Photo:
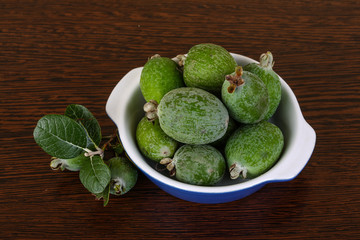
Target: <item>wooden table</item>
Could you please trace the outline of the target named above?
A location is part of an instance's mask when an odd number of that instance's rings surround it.
[[[196,239],[200,238],[221,239],[360,239],[360,148],[360,44],[360,1],[232,1],[228,0],[170,1],[89,1],[20,1],[2,0],[0,4],[0,94],[1,98],[0,213],[0,239]],[[131,69],[143,65],[148,57],[156,53],[170,58],[185,52],[192,46],[204,42],[212,42],[223,46],[229,51],[257,59],[262,52],[269,50],[274,54],[276,72],[285,79],[296,95],[305,118],[317,133],[316,147],[308,164],[295,180],[269,184],[254,194],[238,201],[224,204],[206,205],[183,201],[165,193],[141,174],[134,189],[122,197],[112,197],[107,207],[103,207],[81,184],[76,172],[55,172],[49,168],[50,157],[35,144],[32,134],[37,121],[46,114],[63,112],[68,104],[76,103],[86,106],[99,121],[104,135],[112,133],[116,128],[105,112],[107,98],[118,81]]]

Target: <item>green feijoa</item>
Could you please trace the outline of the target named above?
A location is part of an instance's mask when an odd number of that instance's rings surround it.
[[[151,121],[144,117],[140,121],[137,126],[136,133],[136,138],[138,146],[143,155],[152,160],[158,162],[162,159],[168,157],[172,157],[174,154],[178,146],[178,142],[173,139],[164,133],[159,124],[159,120],[157,119]]]
[[[264,119],[265,115],[268,111],[269,103],[268,93],[265,84],[254,74],[243,70],[241,66],[237,66],[233,74],[227,75],[222,87],[222,91],[221,93],[222,99],[229,111],[230,116],[240,123],[251,124],[258,122]]]
[[[160,163],[167,165],[167,168],[176,179],[183,182],[195,185],[213,185],[219,182],[223,178],[225,171],[226,167],[226,163],[224,158],[220,152],[215,148],[209,145],[184,145],[176,151],[173,159],[167,158],[163,159]]]
[[[182,143],[189,144],[207,144],[215,141],[222,137],[226,132],[229,120],[229,115],[227,110],[222,101],[212,94],[202,89],[190,87],[184,87],[172,90],[166,94],[160,102],[157,108],[157,115],[159,119],[160,126],[167,135]]]
[[[267,121],[263,121],[255,124],[240,126],[230,137],[227,142],[225,149],[225,155],[230,173],[230,178],[235,179],[240,176],[244,178],[253,178],[258,176],[270,169],[277,161],[282,151],[284,144],[284,139],[281,130],[275,125]]]
[[[183,80],[182,73],[178,66],[176,62],[170,59],[165,57],[160,57],[159,55],[155,55],[147,61],[142,70],[140,78],[140,88],[143,95],[146,101],[154,100],[159,103],[164,94],[173,89],[176,88],[185,86]]]
[[[66,169],[70,171],[79,171],[81,168],[84,161],[89,161],[89,157],[87,157],[83,154],[80,154],[80,155],[74,158],[69,159],[53,158],[50,164],[50,167],[54,170],[58,170],[59,168],[62,172],[63,171]]]
[[[207,43],[203,43],[194,46],[189,50],[185,59],[183,73],[184,81],[187,86],[191,87],[195,87],[203,89],[215,94],[220,94],[222,85],[224,81],[225,75],[232,73],[234,69],[237,65],[234,59],[231,55],[226,49],[221,46],[215,44]]]
[[[281,83],[279,77],[273,69],[274,62],[272,53],[269,51],[260,55],[260,63],[251,63],[243,67],[244,70],[254,73],[256,75],[263,81],[267,88],[269,97],[269,108],[266,114],[264,119],[267,120],[274,114],[280,102],[281,98]]]
[[[122,195],[126,193],[135,186],[136,182],[137,182],[138,174],[137,170],[133,163],[125,157],[114,157],[109,160],[109,166],[111,173],[110,189],[110,193],[114,194],[115,195]]]

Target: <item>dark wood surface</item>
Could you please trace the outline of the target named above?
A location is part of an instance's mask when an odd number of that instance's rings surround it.
[[[0,4],[0,126],[1,142],[0,167],[0,239],[196,239],[204,237],[214,239],[360,239],[360,139],[360,17],[360,1],[217,1],[211,0],[187,1],[95,1],[24,1],[2,0]],[[50,157],[37,146],[33,139],[32,133],[38,119],[48,113],[63,113],[66,106],[73,103],[86,105],[99,121],[104,135],[112,133],[116,128],[104,111],[107,98],[118,81],[131,69],[143,65],[148,57],[156,53],[170,58],[185,52],[194,44],[210,42],[224,46],[227,50],[257,59],[262,52],[269,50],[274,54],[276,71],[287,81],[297,97],[305,118],[317,133],[316,147],[310,161],[296,179],[288,182],[269,184],[254,194],[238,201],[224,204],[208,205],[187,202],[168,195],[141,174],[134,189],[122,197],[112,197],[108,206],[104,207],[81,185],[77,172],[54,172],[49,168]]]

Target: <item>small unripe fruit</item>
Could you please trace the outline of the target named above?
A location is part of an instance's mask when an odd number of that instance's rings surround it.
[[[112,194],[117,195],[122,195],[126,193],[135,186],[136,182],[137,182],[138,174],[136,167],[134,166],[132,162],[125,157],[114,157],[109,160],[109,167],[111,172],[110,191]]]

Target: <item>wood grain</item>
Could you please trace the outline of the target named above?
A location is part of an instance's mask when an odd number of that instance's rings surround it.
[[[358,1],[251,1],[243,2],[226,0],[172,1],[66,1],[18,1],[2,0],[0,4],[0,128],[1,132],[0,211],[0,239],[197,239],[201,238],[216,239],[359,239],[360,205],[359,173],[360,169],[360,47],[360,6]],[[112,197],[108,206],[104,208],[80,183],[77,172],[53,172],[49,167],[50,157],[37,146],[33,139],[32,133],[38,119],[48,113],[62,113],[68,104],[77,103],[87,106],[99,121],[104,135],[113,133],[115,127],[105,112],[106,101],[114,86],[131,69],[143,65],[148,57],[156,53],[170,57],[186,52],[192,45],[204,42],[220,44],[230,51],[258,59],[261,53],[268,50],[272,51],[276,62],[274,68],[292,88],[298,99],[305,118],[317,133],[317,143],[313,154],[307,166],[294,180],[282,183],[271,183],[249,197],[226,204],[206,205],[187,202],[173,197],[161,190],[141,174],[135,189],[122,197]]]

